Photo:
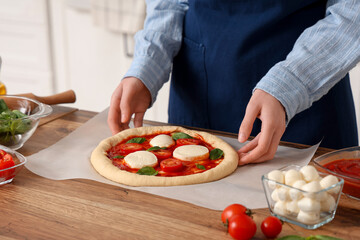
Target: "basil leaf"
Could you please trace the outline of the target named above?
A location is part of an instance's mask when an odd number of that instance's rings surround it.
[[[145,141],[147,140],[145,138],[137,137],[135,138],[133,138],[127,141],[126,143],[139,143],[140,144],[144,142]]]
[[[196,166],[197,168],[202,170],[206,170],[206,169],[203,165],[199,164],[196,164]]]
[[[179,139],[194,138],[189,135],[185,133],[181,132],[175,132],[177,133],[173,133],[172,136],[173,140],[175,140],[175,141]]]
[[[3,111],[9,110],[9,109],[7,105],[3,99],[0,99],[0,113],[5,112]]]
[[[210,160],[214,160],[218,159],[222,157],[224,153],[223,152],[221,149],[216,148],[210,151],[210,157],[209,155]]]
[[[285,236],[277,239],[278,240],[305,240],[305,238],[300,236],[294,235],[287,235],[289,236]]]
[[[154,176],[158,174],[158,170],[157,172],[153,167],[146,166],[148,167],[144,167],[138,170],[137,173],[137,174],[142,175],[150,175],[150,176],[154,175]]]
[[[121,159],[125,157],[121,155],[117,155],[117,156],[112,157],[116,159]]]
[[[305,239],[307,240],[342,240],[342,239],[334,237],[323,235],[317,235],[313,236],[310,236]]]
[[[148,151],[154,151],[162,149],[166,149],[166,147],[163,147],[156,146],[152,147],[150,147],[150,148],[146,150]]]

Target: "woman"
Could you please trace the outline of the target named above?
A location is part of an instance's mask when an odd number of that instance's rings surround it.
[[[134,123],[136,127],[141,126],[145,111],[155,101],[157,92],[168,78],[173,62],[169,109],[169,123],[187,125],[239,133],[239,142],[245,142],[250,135],[257,136],[239,150],[240,159],[239,164],[265,161],[273,158],[280,140],[309,144],[314,144],[322,140],[322,147],[339,148],[358,145],[354,106],[347,72],[360,61],[360,1],[352,0],[308,0],[298,1],[276,0],[240,0],[236,1],[202,0],[148,0],[147,5],[147,16],[144,29],[136,35],[135,57],[131,67],[113,94],[108,119],[109,126],[114,134],[128,127],[131,115],[135,113]]]

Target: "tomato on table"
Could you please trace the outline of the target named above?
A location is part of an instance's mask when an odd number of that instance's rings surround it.
[[[268,216],[270,217],[265,218],[262,223],[261,225],[261,229],[264,234],[267,238],[274,238],[279,235],[282,229],[282,221],[277,218],[273,216]]]
[[[245,214],[238,214],[233,216],[229,219],[228,230],[229,234],[235,239],[240,240],[248,240],[252,238],[255,235],[257,227],[253,219],[249,216]]]
[[[168,172],[177,172],[181,170],[182,170],[183,166],[182,162],[180,160],[173,158],[169,158],[160,162],[160,166],[163,171]]]
[[[225,225],[231,217],[235,215],[242,214],[248,214],[248,215],[252,212],[244,206],[240,204],[232,204],[228,206],[222,211],[221,217],[222,221]]]
[[[162,160],[166,159],[171,158],[172,154],[172,151],[167,149],[161,149],[157,150],[151,151],[158,159],[158,160]]]
[[[2,150],[0,150],[0,170],[1,170],[15,166],[15,163],[11,155]],[[0,178],[5,178],[5,180],[10,179],[15,171],[15,169],[8,169],[10,170],[1,171],[0,174]]]
[[[123,143],[125,144],[121,144],[118,148],[118,149],[120,153],[120,154],[125,155],[130,154],[130,153],[142,150],[144,150],[144,148],[141,144],[137,143]]]
[[[199,145],[203,142],[202,141],[198,139],[188,138],[183,138],[181,139],[177,139],[176,141],[176,145],[180,146],[187,145]]]

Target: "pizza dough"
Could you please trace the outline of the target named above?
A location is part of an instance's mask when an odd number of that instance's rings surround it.
[[[121,132],[100,142],[98,146],[93,150],[91,157],[91,163],[97,172],[109,180],[122,184],[133,186],[170,186],[196,184],[214,181],[226,177],[236,170],[238,163],[238,154],[231,146],[221,139],[209,133],[191,130],[176,126],[152,126],[150,127],[144,127],[128,129]],[[157,134],[161,134],[165,132],[183,132],[193,137],[202,138],[207,143],[211,145],[215,148],[221,149],[224,153],[224,158],[218,166],[203,172],[184,176],[176,176],[170,177],[141,175],[123,170],[113,165],[112,160],[107,157],[107,151],[114,146],[123,140],[133,136],[141,136]]]

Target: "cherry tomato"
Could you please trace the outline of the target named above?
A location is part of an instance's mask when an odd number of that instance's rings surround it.
[[[161,149],[157,150],[151,151],[158,159],[159,160],[163,160],[169,158],[171,158],[172,154],[172,151],[167,149]]]
[[[268,216],[270,217],[265,218],[262,223],[261,225],[261,229],[264,234],[267,238],[274,238],[279,235],[282,229],[282,222],[277,218],[273,216]]]
[[[141,144],[137,143],[123,143],[125,144],[121,144],[118,148],[119,151],[121,155],[126,155],[131,153],[134,152],[142,150],[144,150],[144,148]]]
[[[15,166],[15,163],[11,155],[2,150],[1,149],[0,156],[0,170],[8,168]],[[3,177],[6,181],[7,180],[13,177],[13,173],[15,172],[15,169],[8,169],[10,170],[0,171],[0,176],[1,180]]]
[[[228,231],[231,236],[235,239],[240,240],[248,240],[252,238],[255,235],[256,231],[256,225],[253,219],[249,216],[245,214],[240,214],[232,216],[229,220]]]
[[[160,162],[160,166],[163,171],[168,172],[176,172],[180,171],[183,167],[182,162],[180,160],[173,158],[169,158]]]
[[[176,140],[176,145],[180,146],[187,145],[197,145],[201,144],[201,140],[197,139],[187,138],[182,138],[184,139],[180,139]]]
[[[232,216],[240,214],[248,214],[249,210],[244,206],[240,204],[232,204],[228,206],[227,206],[223,211],[221,215],[222,222],[225,224],[227,223],[228,219],[230,219]]]

